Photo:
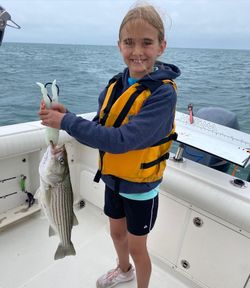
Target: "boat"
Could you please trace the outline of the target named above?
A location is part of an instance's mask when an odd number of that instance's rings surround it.
[[[190,122],[188,114],[176,112],[177,147],[176,151],[171,151],[164,177],[160,190],[159,214],[154,228],[150,234],[148,245],[152,261],[152,275],[149,288],[250,288],[250,183],[243,179],[186,158],[183,153],[185,144],[243,168],[249,167],[250,135],[240,131],[196,117]],[[79,223],[72,231],[72,238],[76,251],[76,255],[55,261],[53,257],[58,243],[57,237],[48,238],[48,223],[41,211],[40,205],[36,202],[30,205],[27,195],[20,185],[20,179],[25,179],[25,187],[33,196],[39,186],[38,165],[46,149],[44,133],[46,129],[37,121],[0,127],[0,280],[0,288],[46,288],[59,287],[86,288],[95,287],[96,278],[115,265],[115,253],[110,238],[107,218],[103,213],[104,184],[92,181],[97,169],[98,151],[77,142],[64,131],[60,131],[60,143],[65,143],[69,160],[70,172],[74,195],[74,207]],[[120,287],[136,287],[136,280],[119,286]],[[96,113],[87,113],[80,116],[91,120]]]

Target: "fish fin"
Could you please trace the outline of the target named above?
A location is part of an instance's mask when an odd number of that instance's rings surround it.
[[[64,258],[65,256],[76,255],[76,252],[72,242],[70,242],[70,245],[65,247],[61,243],[59,244],[54,256],[54,260],[56,260]]]
[[[73,226],[75,226],[79,224],[79,223],[75,214],[73,212]]]
[[[40,198],[41,191],[40,186],[36,191],[34,195],[34,199],[35,199],[39,200]]]
[[[56,233],[52,226],[49,226],[49,237],[56,235]]]

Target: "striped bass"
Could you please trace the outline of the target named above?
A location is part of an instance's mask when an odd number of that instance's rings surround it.
[[[73,225],[79,224],[73,211],[73,193],[71,185],[69,169],[66,150],[64,145],[61,147],[54,147],[51,143],[48,147],[39,165],[40,183],[40,189],[38,197],[44,212],[48,219],[50,225],[49,230],[49,237],[56,234],[59,235],[60,242],[54,256],[55,260],[62,258],[69,255],[75,255],[76,253],[72,242],[71,241],[71,232]]]

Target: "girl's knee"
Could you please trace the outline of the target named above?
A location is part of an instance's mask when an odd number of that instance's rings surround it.
[[[132,257],[132,258],[136,258],[147,255],[148,253],[147,249],[146,247],[134,246],[129,246],[129,252]]]
[[[127,239],[127,233],[126,231],[116,230],[111,230],[110,234],[113,241],[120,242],[126,241]]]
[[[127,234],[126,219],[124,218],[120,219],[110,219],[110,234],[113,241],[123,241],[127,239]]]
[[[135,244],[137,245],[129,245],[129,252],[133,259],[134,259],[147,256],[148,255],[148,251],[146,246],[142,245]]]
[[[130,234],[129,235],[129,243],[128,241],[130,256],[131,254],[132,258],[144,257],[148,255],[147,246],[147,235],[143,236],[137,236]]]
[[[121,227],[115,226],[117,227],[111,227],[110,231],[110,235],[113,240],[114,241],[118,241],[120,242],[127,241],[127,235],[128,237],[127,229],[125,227],[119,226]]]

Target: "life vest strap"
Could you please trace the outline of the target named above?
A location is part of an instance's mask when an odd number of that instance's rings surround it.
[[[114,191],[117,193],[121,192],[120,191],[120,182],[121,182],[120,178],[116,177],[117,176],[112,176],[112,177],[114,181]]]
[[[100,169],[98,169],[95,175],[93,180],[94,182],[99,183],[99,182],[101,178],[101,176],[102,174]]]
[[[102,172],[101,174],[101,169],[98,169],[96,173],[93,181],[97,183],[99,183],[99,182],[101,178]],[[103,165],[103,159],[105,152],[100,150],[99,151],[100,163],[100,167],[104,166]]]
[[[162,144],[164,144],[170,141],[176,141],[178,136],[179,135],[175,132],[173,133],[157,142],[150,147],[153,147],[158,146]]]
[[[166,153],[157,159],[153,161],[146,163],[142,163],[141,165],[141,169],[147,169],[152,167],[158,164],[163,161],[168,159],[169,158],[169,154],[168,152]]]
[[[120,73],[116,75],[110,80],[108,85],[107,88],[112,84],[115,82],[116,82],[114,86],[108,102],[106,106],[103,111],[104,112],[104,116],[100,119],[100,124],[104,126],[108,117],[110,111],[115,101],[115,98],[117,90],[121,84],[120,82],[122,81],[122,73]]]
[[[110,79],[108,84],[106,88],[107,88],[113,83],[117,81],[122,78],[123,73],[121,72],[115,75]]]
[[[139,95],[140,95],[144,88],[140,86],[138,86],[136,90],[130,97],[120,113],[112,126],[116,128],[121,126],[122,123],[128,114],[132,106]]]

